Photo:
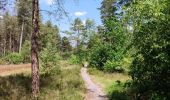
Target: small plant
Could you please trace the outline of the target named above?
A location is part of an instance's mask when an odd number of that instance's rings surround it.
[[[5,57],[6,61],[7,61],[12,64],[16,64],[23,63],[23,56],[19,53],[11,53]]]

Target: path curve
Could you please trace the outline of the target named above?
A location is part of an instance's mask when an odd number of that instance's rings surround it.
[[[87,68],[83,68],[85,67],[81,68],[81,75],[83,79],[85,82],[85,84],[87,89],[87,93],[84,100],[107,100],[106,95],[102,90],[100,86],[96,85],[90,78],[90,77],[87,72]]]

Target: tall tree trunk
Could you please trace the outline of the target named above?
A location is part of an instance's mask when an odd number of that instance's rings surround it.
[[[24,20],[22,23],[22,27],[21,32],[20,39],[19,52],[21,52],[22,44],[23,36],[24,24]]]
[[[39,26],[39,0],[34,0],[32,1],[33,7],[33,13],[32,17],[33,31],[31,39],[31,46],[32,44],[31,51],[31,58],[32,60],[31,59],[32,63],[31,62],[32,70],[32,91],[33,97],[38,97],[39,91],[39,68],[38,53],[38,42]]]

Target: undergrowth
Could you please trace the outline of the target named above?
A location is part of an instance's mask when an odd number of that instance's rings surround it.
[[[50,75],[46,74],[41,74],[40,77],[40,94],[38,100],[83,100],[83,95],[85,91],[84,84],[79,74],[80,68],[79,66],[68,69],[61,69],[61,71],[54,75],[55,74]],[[31,75],[29,74],[19,74],[17,75],[13,75],[4,77],[0,77],[0,100],[32,100],[31,97]]]

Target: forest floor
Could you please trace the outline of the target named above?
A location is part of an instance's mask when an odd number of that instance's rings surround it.
[[[81,67],[78,65],[69,64],[69,62],[67,61],[61,60],[60,62],[59,60],[58,66],[60,70],[59,73],[57,70],[55,74],[49,75],[40,74],[40,95],[38,99],[39,100],[84,100],[85,94],[86,94],[86,90],[83,79],[82,78],[80,74]],[[31,65],[29,64],[23,64],[19,65],[0,65],[0,100],[32,100],[31,97],[31,72]]]

